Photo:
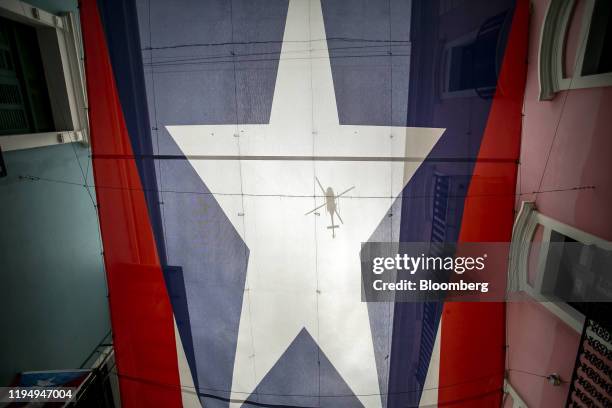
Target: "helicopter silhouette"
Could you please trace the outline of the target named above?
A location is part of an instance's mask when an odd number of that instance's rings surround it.
[[[323,194],[325,198],[325,203],[304,214],[308,215],[323,207],[326,207],[326,211],[330,214],[331,218],[331,225],[326,227],[332,231],[332,238],[335,238],[335,230],[341,226],[335,224],[334,216],[335,214],[343,225],[343,221],[338,210],[338,199],[342,196],[355,188],[355,186],[353,186],[339,194],[336,195],[331,187],[324,189],[320,181],[315,177],[317,183]]]

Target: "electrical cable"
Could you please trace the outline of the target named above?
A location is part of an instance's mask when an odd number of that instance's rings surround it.
[[[151,189],[131,187],[105,186],[97,185],[94,188],[101,189],[150,192],[180,194],[223,196],[268,197],[291,198],[312,198],[311,194],[266,194],[244,193],[229,193],[198,191],[187,191],[164,189]],[[503,194],[489,193],[448,195],[449,198],[488,197],[506,197],[510,196],[514,197],[527,194],[538,194],[586,190],[596,189],[596,186],[590,185],[578,186],[557,189],[536,191],[530,193],[512,194]],[[82,184],[65,180],[36,176],[28,174],[18,175],[18,182],[46,182],[66,185],[83,188],[87,188]],[[352,199],[381,199],[396,198],[392,196],[375,196],[367,195],[361,196],[347,195],[343,195],[343,198]],[[434,197],[434,194],[411,194],[409,195],[403,195],[401,199],[408,199],[429,198]],[[16,184],[14,183],[7,183],[0,186],[0,188]],[[325,198],[325,195],[315,195],[316,198]],[[88,187],[94,187],[92,184]]]
[[[329,41],[363,42],[370,43],[387,43],[389,40],[379,39],[372,39],[356,37],[329,37],[325,38],[304,40],[269,40],[247,41],[234,42],[236,41],[224,42],[198,43],[186,44],[177,44],[164,46],[148,47],[143,48],[143,50],[154,50],[171,49],[197,47],[204,47],[245,45],[268,44],[297,43],[307,43]],[[405,40],[398,40],[393,42],[408,44],[409,45],[411,41]]]

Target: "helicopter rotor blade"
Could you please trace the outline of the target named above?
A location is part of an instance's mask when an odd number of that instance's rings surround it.
[[[316,180],[322,192],[324,197],[326,196],[326,192],[322,185],[317,177],[315,177]]]
[[[334,210],[338,218],[342,224],[344,224],[342,219],[338,211],[336,210]]]
[[[328,203],[325,203],[321,205],[306,213],[304,214],[307,215],[308,215],[325,206]]]
[[[335,198],[338,198],[342,196],[355,188],[355,186],[353,186],[348,189],[335,196]]]

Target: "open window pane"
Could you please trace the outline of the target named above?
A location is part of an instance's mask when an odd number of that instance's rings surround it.
[[[52,111],[36,31],[33,27],[6,19],[0,17],[0,135],[43,132],[53,130],[54,126]]]
[[[612,15],[612,3],[608,0],[597,0],[594,9],[583,63],[582,72],[582,76],[607,73],[612,71],[612,53],[609,51],[612,50],[612,25],[609,23]]]

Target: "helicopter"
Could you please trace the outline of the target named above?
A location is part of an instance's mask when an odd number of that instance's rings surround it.
[[[308,215],[323,207],[326,207],[326,211],[330,214],[331,218],[331,225],[326,227],[332,231],[332,238],[335,238],[335,230],[341,226],[335,224],[334,216],[335,214],[343,225],[343,221],[338,210],[338,204],[337,200],[342,196],[355,188],[355,186],[353,186],[339,194],[336,195],[331,187],[325,189],[317,177],[314,177],[325,198],[325,203],[304,214]]]

